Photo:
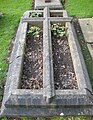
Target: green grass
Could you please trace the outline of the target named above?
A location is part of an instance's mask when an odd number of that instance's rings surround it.
[[[9,45],[15,33],[15,31],[18,25],[20,18],[26,10],[31,9],[31,0],[0,0],[0,12],[4,13],[3,14],[3,17],[0,17],[0,81],[4,80],[5,78],[8,65],[6,62],[6,58],[8,54]]]
[[[22,117],[18,119],[10,118],[8,118],[4,117],[0,119],[1,120],[92,120],[92,118],[91,117],[87,117],[81,116],[79,117],[56,117],[46,118],[42,117],[34,118],[28,117],[30,118],[26,117]]]
[[[93,16],[93,0],[65,0],[67,1],[65,7],[68,12],[70,16],[84,17],[89,17]]]

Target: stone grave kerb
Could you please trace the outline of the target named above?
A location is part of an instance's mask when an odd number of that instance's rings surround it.
[[[44,7],[49,7],[51,9],[63,9],[63,6],[60,0],[35,0],[35,9],[39,10],[40,8],[40,10],[46,8]]]
[[[43,10],[39,10],[27,11],[22,18],[20,22],[15,41],[15,45],[14,45],[11,57],[10,62],[7,79],[5,88],[4,97],[1,110],[1,115],[12,116],[34,116],[32,117],[41,116],[57,116],[64,115],[62,116],[73,115],[93,115],[93,102],[92,89],[90,84],[88,75],[80,48],[74,29],[72,19],[71,17],[68,17],[67,12],[64,10],[51,10],[47,7]],[[68,28],[67,32],[68,36],[68,41],[70,49],[72,59],[75,72],[77,78],[78,88],[79,89],[67,90],[55,90],[54,85],[53,64],[52,52],[51,37],[51,22],[58,22],[65,23],[67,28]],[[43,25],[43,88],[44,89],[40,90],[20,89],[19,87],[20,79],[22,71],[22,67],[26,42],[26,35],[28,23],[37,23],[42,21]],[[34,11],[35,12],[43,12],[43,17],[35,18],[29,18],[29,13]],[[50,17],[50,12],[58,13],[62,13],[63,17]]]

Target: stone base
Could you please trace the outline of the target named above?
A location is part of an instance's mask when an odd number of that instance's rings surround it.
[[[60,1],[61,0],[51,0],[51,2],[46,2],[43,0],[35,0],[35,9],[43,9],[47,6],[51,9],[63,9],[63,7]]]

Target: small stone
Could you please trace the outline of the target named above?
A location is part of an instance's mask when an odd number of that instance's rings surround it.
[[[60,116],[64,116],[64,113],[60,113]]]

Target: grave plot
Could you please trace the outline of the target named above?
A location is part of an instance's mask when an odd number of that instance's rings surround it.
[[[73,66],[70,50],[68,41],[66,33],[68,28],[67,29],[64,22],[64,24],[57,22],[53,23],[51,23],[51,29],[52,27],[51,33],[52,37],[51,35],[52,46],[53,60],[54,75],[54,79],[55,89],[78,89],[77,81]]]
[[[93,115],[93,100],[92,91],[87,71],[84,62],[75,32],[73,25],[72,18],[67,16],[66,10],[51,10],[47,7],[43,10],[35,11],[27,11],[22,18],[19,25],[18,31],[16,36],[15,43],[11,56],[11,58],[8,73],[5,90],[4,97],[1,110],[1,115],[12,116],[36,116],[56,116],[79,115]],[[31,16],[33,12],[37,13],[38,12],[43,14],[40,16],[35,15],[35,17]]]
[[[22,78],[21,87],[23,89],[42,89],[43,87],[43,22],[35,23],[36,22],[32,22],[28,24],[28,30],[26,38],[26,44],[24,56],[23,68],[22,75],[21,80]]]
[[[63,7],[60,1],[61,0],[38,0],[40,1],[36,0],[35,1],[35,9],[41,9],[39,10],[46,8],[44,7],[49,7],[51,9],[63,9]]]

